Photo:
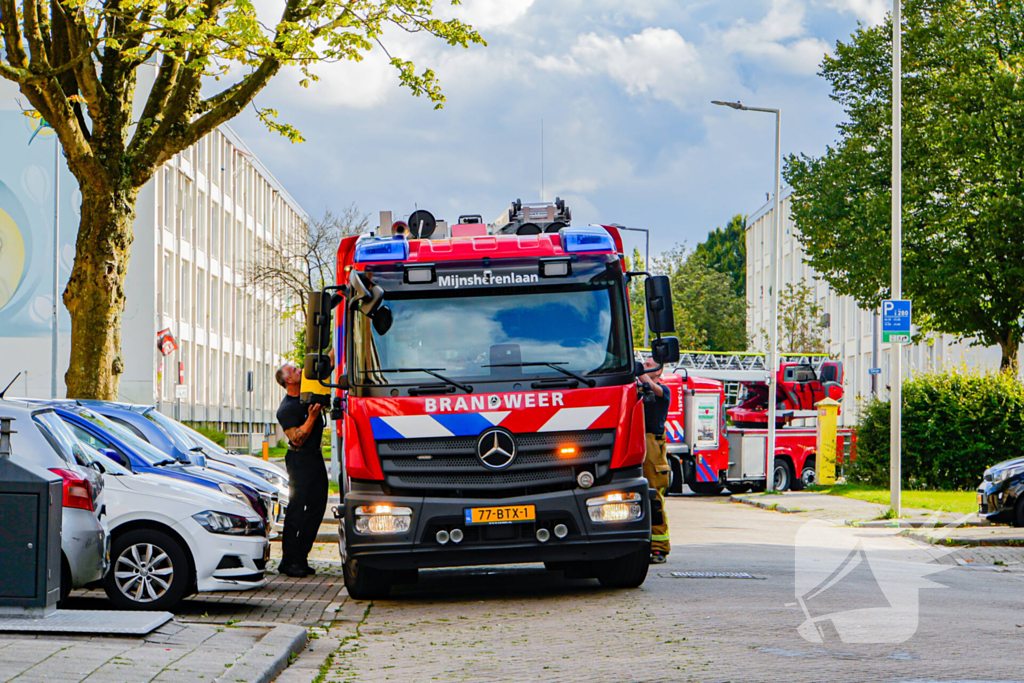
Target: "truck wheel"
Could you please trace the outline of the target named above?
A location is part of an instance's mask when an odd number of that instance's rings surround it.
[[[607,588],[634,588],[643,584],[647,576],[651,555],[649,545],[627,555],[618,558],[593,563],[594,570],[601,585]]]
[[[793,480],[792,469],[791,465],[786,460],[776,460],[775,465],[773,490],[781,492],[787,491],[791,488]]]
[[[698,495],[705,495],[712,496],[721,494],[724,487],[720,484],[712,482],[695,482],[688,484],[692,491]]]
[[[345,586],[351,598],[358,600],[371,600],[389,597],[392,584],[392,573],[384,570],[369,568],[360,566],[357,559],[348,559],[343,566],[343,574]]]
[[[117,609],[168,611],[173,609],[185,595],[192,582],[192,570],[186,552],[178,541],[167,534],[154,529],[141,528],[124,533],[113,540],[111,551],[111,564],[103,582],[105,593]]]
[[[808,458],[805,462],[800,477],[794,480],[792,487],[794,491],[799,491],[813,485],[816,481],[815,462],[813,458]]]
[[[682,464],[679,458],[669,456],[669,462],[671,467],[670,482],[667,492],[669,494],[682,494],[684,478]]]
[[[733,494],[741,494],[749,492],[752,488],[752,484],[737,484],[733,485],[727,485],[726,488]]]

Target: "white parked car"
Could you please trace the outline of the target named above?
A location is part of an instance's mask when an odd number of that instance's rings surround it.
[[[246,590],[263,586],[269,553],[267,530],[263,521],[249,506],[228,495],[207,487],[150,474],[134,474],[78,439],[66,424],[61,423],[59,441],[66,441],[79,457],[98,464],[103,472],[107,524],[111,538],[110,567],[104,580],[104,589],[111,601],[120,609],[170,610],[184,597],[197,592]]]

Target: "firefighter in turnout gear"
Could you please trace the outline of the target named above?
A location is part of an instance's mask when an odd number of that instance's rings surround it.
[[[667,515],[665,508],[665,497],[670,481],[670,467],[667,457],[667,443],[665,433],[665,425],[671,403],[671,391],[658,381],[662,374],[662,368],[651,358],[647,358],[644,363],[647,373],[638,377],[646,390],[644,397],[644,406],[646,441],[646,457],[643,467],[643,474],[657,494],[656,504],[652,506],[652,530],[651,563],[660,564],[665,562],[670,551],[669,529]]]

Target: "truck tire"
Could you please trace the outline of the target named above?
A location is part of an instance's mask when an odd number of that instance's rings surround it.
[[[753,488],[753,484],[736,484],[734,485],[725,485],[731,494],[741,494],[749,492]]]
[[[777,459],[775,462],[775,469],[773,490],[781,492],[788,491],[791,487],[793,483],[793,472],[791,464],[786,460]]]
[[[670,482],[667,492],[670,495],[683,493],[683,484],[684,480],[683,467],[680,459],[673,456],[669,456],[669,463],[671,467]]]
[[[724,487],[720,484],[712,482],[693,482],[688,485],[695,494],[700,495],[714,496],[722,493]]]
[[[793,481],[792,488],[795,491],[799,491],[813,485],[816,480],[815,460],[812,456],[805,460],[801,475]]]
[[[1019,495],[1014,508],[1012,521],[1013,527],[1024,527],[1024,495]]]
[[[651,555],[649,545],[620,558],[592,563],[598,580],[603,587],[610,588],[636,588],[643,584],[647,576]]]
[[[343,563],[343,576],[345,585],[350,597],[356,600],[370,600],[387,598],[390,594],[393,581],[393,573],[385,570],[361,567],[358,560],[350,558]]]

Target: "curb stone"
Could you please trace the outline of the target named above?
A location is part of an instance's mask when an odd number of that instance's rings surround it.
[[[252,648],[216,679],[216,683],[233,683],[239,681],[246,683],[269,683],[279,676],[287,667],[292,657],[306,647],[308,640],[307,630],[303,627],[287,624],[276,625]],[[236,625],[240,627],[253,626],[265,627],[269,624],[258,622],[242,622]]]

